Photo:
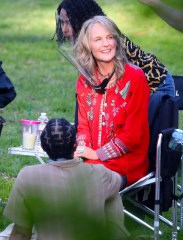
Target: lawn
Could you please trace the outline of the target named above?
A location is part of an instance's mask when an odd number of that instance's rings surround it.
[[[57,51],[57,45],[55,40],[52,40],[55,32],[55,11],[59,2],[55,0],[18,0],[14,1],[10,0],[1,0],[0,15],[0,51],[4,69],[13,82],[17,92],[17,96],[15,100],[4,109],[0,109],[0,113],[6,120],[1,137],[0,158],[0,198],[4,201],[6,201],[11,190],[13,182],[19,171],[23,166],[37,163],[36,158],[8,154],[8,147],[19,146],[21,143],[21,128],[20,119],[24,119],[29,118],[31,109],[33,119],[37,119],[41,112],[46,112],[49,118],[60,117],[66,118],[70,121],[74,120],[75,98],[75,85],[77,78],[77,72]],[[182,46],[183,38],[183,34],[170,27],[156,15],[147,7],[141,4],[136,0],[99,0],[98,2],[102,7],[107,15],[115,21],[122,32],[130,38],[135,43],[141,46],[144,51],[153,53],[164,63],[172,74],[177,75],[183,75],[183,50]],[[143,232],[148,235],[153,234],[137,224],[133,224],[130,228],[134,236],[138,236]],[[7,222],[2,216],[2,207],[0,207],[0,231],[4,228]],[[176,4],[176,6],[183,9],[182,5],[179,0],[169,0],[168,2]],[[166,228],[166,233],[162,239],[170,239],[170,230]],[[183,128],[182,121],[179,126]]]

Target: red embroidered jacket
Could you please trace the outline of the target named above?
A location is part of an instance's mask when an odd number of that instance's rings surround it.
[[[78,96],[78,124],[77,141],[79,145],[83,144],[96,150],[99,160],[86,160],[85,163],[102,164],[108,168],[119,173],[121,175],[126,175],[128,185],[129,185],[141,178],[147,173],[149,164],[148,159],[149,134],[148,117],[148,106],[150,94],[150,89],[148,85],[147,80],[142,70],[138,67],[128,63],[125,68],[125,73],[123,77],[118,80],[115,86],[107,90],[105,94],[97,94],[92,87],[88,85],[84,77],[80,74],[77,84],[76,89]]]

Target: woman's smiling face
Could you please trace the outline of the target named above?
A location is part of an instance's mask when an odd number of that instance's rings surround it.
[[[97,62],[110,62],[113,60],[116,53],[116,41],[113,35],[100,23],[96,23],[92,26],[90,36],[90,43],[91,51],[94,57]]]

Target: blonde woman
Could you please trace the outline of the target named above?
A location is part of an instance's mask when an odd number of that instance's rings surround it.
[[[76,59],[88,75],[92,77],[89,82],[83,75],[79,76],[76,87],[78,99],[78,118],[77,141],[78,146],[75,152],[74,156],[78,158],[83,158],[85,163],[102,164],[106,167],[120,174],[122,178],[122,184],[121,188],[131,184],[146,174],[148,170],[148,152],[149,140],[148,109],[150,90],[145,75],[141,69],[127,61],[122,44],[121,34],[115,23],[105,16],[97,16],[85,22],[75,43]]]

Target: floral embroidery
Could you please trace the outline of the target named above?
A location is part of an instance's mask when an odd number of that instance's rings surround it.
[[[89,114],[89,120],[92,121],[93,121],[94,115],[93,108],[91,106]]]
[[[113,112],[113,116],[114,116],[118,115],[116,114],[119,113],[119,108],[118,107],[116,108],[114,107],[112,111]]]
[[[122,109],[123,108],[128,104],[125,102],[123,102],[121,105]]]
[[[86,98],[86,103],[89,105],[87,106],[91,106],[92,101],[91,96],[89,93]]]

